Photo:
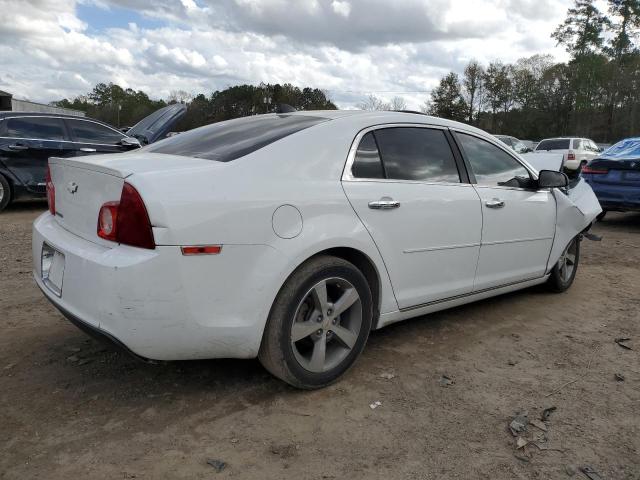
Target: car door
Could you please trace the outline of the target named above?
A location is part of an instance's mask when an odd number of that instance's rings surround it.
[[[403,309],[471,292],[478,258],[481,232],[481,210],[478,196],[468,179],[458,151],[452,149],[453,140],[445,128],[417,126],[385,126],[360,133],[352,148],[343,179],[344,190],[355,211],[369,232],[384,259],[399,307]]]
[[[480,197],[482,205],[482,238],[474,290],[484,290],[544,276],[555,232],[556,210],[555,200],[550,190],[536,190],[532,175],[516,157],[497,144],[470,133],[458,131],[455,135],[476,182],[474,186]]]
[[[17,116],[5,118],[0,127],[0,160],[5,166],[27,190],[37,194],[46,194],[45,181],[49,156],[65,157],[70,155],[70,142],[63,122],[60,118],[44,116]]]
[[[78,119],[66,118],[65,121],[73,142],[76,156],[106,153],[117,153],[126,151],[132,149],[131,145],[123,144],[122,140],[127,137],[120,132],[103,124],[87,119]]]

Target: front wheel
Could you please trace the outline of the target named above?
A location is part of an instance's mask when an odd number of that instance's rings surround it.
[[[373,317],[372,295],[366,277],[352,264],[342,259],[328,256],[319,256],[305,263],[287,280],[276,298],[268,320],[259,354],[260,361],[269,372],[293,386],[304,389],[314,389],[323,387],[335,381],[348,370],[363,350],[371,328]]]
[[[566,291],[572,284],[576,275],[579,262],[580,252],[580,236],[578,235],[572,240],[562,253],[558,261],[554,267],[548,280],[547,284],[551,291],[560,293]]]

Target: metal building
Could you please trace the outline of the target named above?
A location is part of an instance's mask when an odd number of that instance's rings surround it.
[[[13,98],[13,95],[7,92],[0,90],[0,111],[30,112],[64,114],[82,117],[85,117],[85,112],[78,110],[65,108],[33,102],[25,100],[21,100]]]

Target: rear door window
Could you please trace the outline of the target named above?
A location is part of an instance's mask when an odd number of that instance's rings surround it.
[[[42,140],[65,140],[65,134],[64,125],[61,119],[48,117],[16,117],[7,119],[6,125],[5,136],[15,138]]]
[[[223,162],[231,161],[249,154],[283,138],[327,120],[326,118],[304,115],[262,115],[241,118],[217,123],[194,129],[144,147],[146,151],[200,158]]]
[[[91,121],[68,119],[66,121],[72,136],[75,141],[81,143],[107,144],[111,145],[118,144],[124,136],[123,134],[103,125]]]
[[[583,148],[583,140],[581,139],[574,139],[573,142],[573,149],[578,150],[582,150]]]
[[[375,130],[375,136],[382,160],[386,177],[390,179],[432,182],[459,183],[460,178],[453,153],[443,130],[436,129],[413,127],[394,127]]]
[[[352,174],[354,178],[375,179],[380,179],[385,178],[385,175],[375,138],[373,132],[368,132],[361,140],[357,150],[352,168]]]
[[[570,149],[570,139],[550,139],[548,140],[544,140],[539,143],[536,148],[537,151],[558,150],[566,150]]]
[[[479,185],[528,188],[531,178],[529,172],[514,158],[503,150],[484,140],[474,136],[460,133],[457,137],[471,166],[473,172]]]

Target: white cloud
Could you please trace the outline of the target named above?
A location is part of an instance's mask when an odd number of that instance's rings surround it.
[[[335,13],[344,17],[349,17],[351,10],[351,6],[349,2],[345,1],[333,0],[331,4],[332,8]]]
[[[325,89],[343,107],[354,105],[370,92],[387,99],[397,95],[404,96],[411,108],[417,108],[442,75],[451,70],[460,72],[471,57],[486,62],[498,59],[508,62],[537,53],[563,54],[549,37],[566,12],[571,0],[406,0],[399,2],[384,0],[180,0],[157,0],[151,9],[145,0],[80,0],[86,5],[107,9],[116,7],[137,11],[142,17],[123,19],[121,28],[101,29],[79,19],[76,0],[0,0],[0,11],[11,12],[11,20],[0,23],[0,57],[3,65],[0,88],[37,101],[47,101],[86,93],[95,83],[112,81],[127,87],[146,90],[153,98],[166,97],[171,90],[208,93],[237,83],[286,82]]]

